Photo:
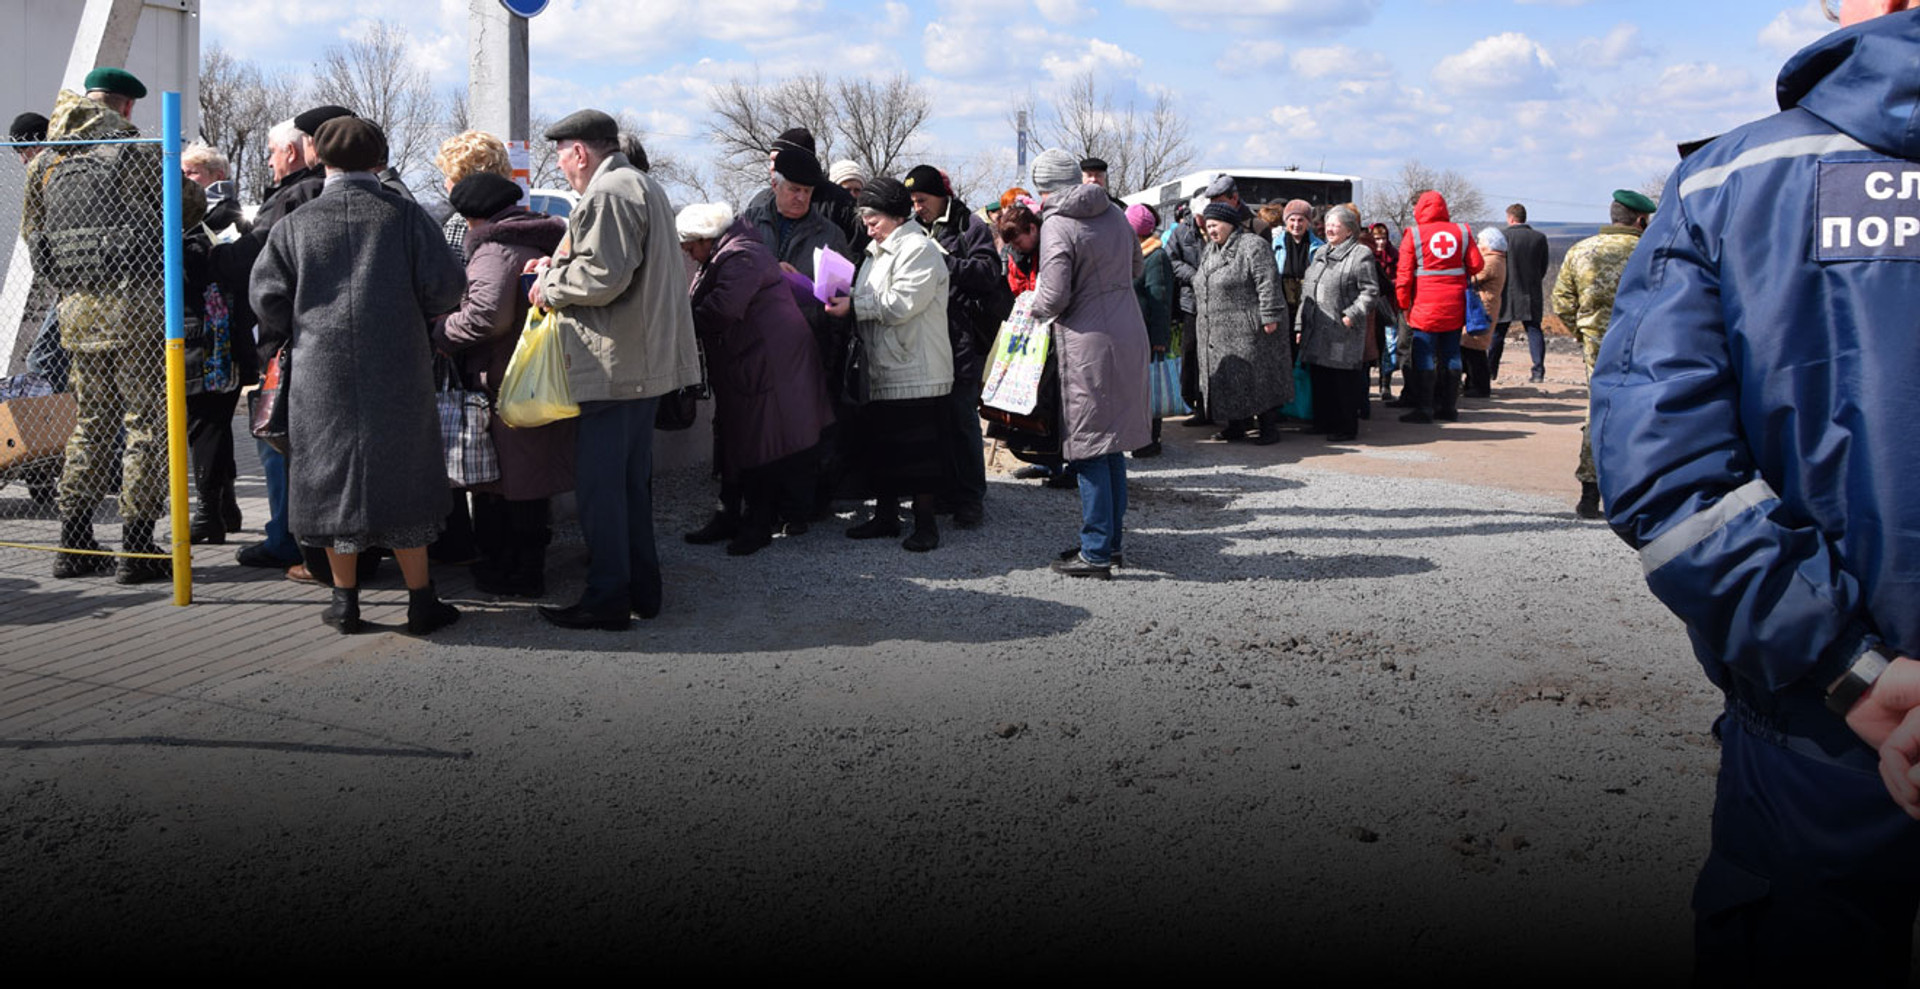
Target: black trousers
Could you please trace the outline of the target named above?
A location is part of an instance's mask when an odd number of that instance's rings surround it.
[[[1464,386],[1461,394],[1466,397],[1490,397],[1491,365],[1488,351],[1478,350],[1473,348],[1463,347],[1461,351],[1461,357],[1464,376]]]
[[[1341,369],[1309,364],[1308,369],[1313,391],[1312,402],[1315,426],[1332,435],[1349,435],[1357,433],[1360,406],[1366,387],[1366,368]]]
[[[226,486],[233,484],[237,475],[235,461],[232,422],[239,398],[238,390],[231,392],[198,393],[186,398],[189,449],[195,489],[202,498],[218,496]]]
[[[723,511],[743,517],[756,528],[770,529],[776,521],[805,521],[810,516],[826,443],[824,439],[814,446],[768,463],[741,470],[732,479],[723,479],[719,495]]]

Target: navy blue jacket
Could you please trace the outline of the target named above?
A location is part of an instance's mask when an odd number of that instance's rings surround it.
[[[1720,137],[1681,164],[1665,188],[1660,207],[1624,273],[1591,382],[1593,454],[1610,523],[1639,552],[1653,593],[1685,621],[1697,656],[1714,682],[1743,700],[1771,705],[1783,691],[1823,690],[1867,643],[1877,638],[1902,655],[1920,650],[1920,463],[1910,430],[1920,430],[1920,341],[1915,338],[1920,281],[1920,11],[1874,18],[1828,36],[1790,59],[1777,82],[1781,112]]]

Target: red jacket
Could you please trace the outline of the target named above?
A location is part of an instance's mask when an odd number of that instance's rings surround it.
[[[1415,205],[1416,227],[1408,228],[1403,235],[1395,281],[1397,299],[1413,329],[1433,333],[1462,330],[1465,316],[1464,294],[1473,278],[1485,265],[1476,243],[1465,225],[1451,222],[1446,202],[1440,194],[1431,190],[1422,193]]]

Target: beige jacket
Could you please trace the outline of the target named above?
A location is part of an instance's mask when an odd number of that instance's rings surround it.
[[[861,267],[852,296],[852,308],[870,363],[870,397],[874,401],[911,399],[949,394],[953,385],[954,365],[947,323],[950,276],[942,249],[916,220],[908,219],[884,240],[868,245],[869,260]]]
[[[700,373],[693,321],[673,210],[661,185],[631,165],[624,155],[615,153],[600,164],[568,220],[568,245],[539,280],[542,296],[560,317],[572,397],[575,402],[642,399],[662,395],[699,382]]]

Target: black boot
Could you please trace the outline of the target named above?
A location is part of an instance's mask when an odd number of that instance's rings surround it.
[[[128,585],[158,580],[170,580],[172,575],[171,559],[157,559],[120,557],[115,582]],[[129,553],[156,554],[162,552],[153,539],[154,521],[129,521],[123,523],[123,551]]]
[[[216,490],[199,491],[190,526],[190,543],[195,544],[225,544],[227,529],[218,504],[219,497]]]
[[[408,591],[409,599],[405,629],[408,633],[414,635],[426,635],[440,628],[453,624],[460,616],[460,612],[437,597],[434,586],[431,582],[424,587]]]
[[[1432,415],[1432,397],[1435,374],[1433,371],[1412,371],[1407,376],[1407,382],[1402,394],[1402,399],[1407,399],[1412,410],[1398,417],[1401,422],[1420,424],[1429,424],[1435,421]]]
[[[924,513],[915,511],[913,532],[902,542],[903,548],[915,552],[927,552],[939,547],[939,533],[934,513],[930,511]]]
[[[323,623],[339,630],[341,634],[354,634],[360,631],[361,623],[358,588],[346,588],[334,587],[330,604],[321,617]]]
[[[685,534],[684,538],[687,543],[698,545],[706,545],[730,539],[738,533],[740,528],[740,515],[736,512],[723,509],[715,512],[706,524],[701,528]]]
[[[1575,508],[1575,512],[1579,517],[1589,519],[1600,519],[1604,517],[1600,502],[1600,495],[1596,483],[1590,482],[1582,482],[1582,494]]]
[[[1459,372],[1441,371],[1436,374],[1433,418],[1440,421],[1453,422],[1458,420],[1457,403],[1461,381]]]
[[[1418,400],[1414,381],[1416,373],[1410,369],[1404,369],[1400,371],[1401,388],[1397,397],[1383,399],[1383,404],[1392,408],[1418,408]],[[1389,383],[1383,386],[1383,396],[1391,392],[1391,385]]]
[[[854,539],[868,539],[894,537],[900,535],[901,527],[898,502],[887,499],[878,499],[872,516],[865,521],[846,530],[846,537]]]
[[[115,569],[115,560],[112,556],[62,553],[56,556],[52,576],[61,579],[112,573]],[[63,519],[60,543],[61,548],[98,551],[102,548],[93,535],[91,519],[85,517]]]
[[[220,517],[227,532],[232,533],[241,531],[243,527],[243,519],[240,507],[238,506],[234,483],[230,481],[222,486],[220,494]]]

